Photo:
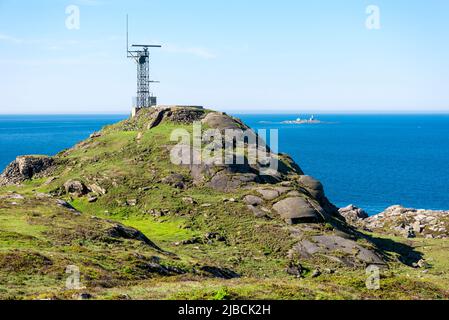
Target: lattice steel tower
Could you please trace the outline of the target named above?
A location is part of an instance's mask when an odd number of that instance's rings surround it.
[[[150,81],[150,66],[149,68],[150,57],[149,48],[161,48],[161,45],[132,45],[130,50],[129,43],[128,20],[127,16],[127,57],[134,59],[137,65],[137,96],[134,103],[134,107],[138,108],[142,108],[151,107],[157,105],[157,98],[151,93],[150,88],[150,83],[158,83],[158,81]]]

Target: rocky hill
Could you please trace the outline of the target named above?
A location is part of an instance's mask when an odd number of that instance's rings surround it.
[[[449,297],[448,292],[439,284],[405,276],[413,271],[422,278],[422,271],[411,267],[424,266],[424,253],[416,250],[414,244],[401,242],[363,231],[369,227],[356,228],[362,217],[347,220],[326,197],[322,183],[304,173],[288,155],[272,153],[267,146],[268,162],[251,162],[244,151],[244,164],[174,164],[170,157],[177,142],[171,139],[172,131],[182,129],[193,134],[192,123],[201,123],[204,128],[223,132],[227,129],[239,129],[249,135],[258,136],[242,122],[223,113],[195,108],[172,107],[142,110],[135,117],[105,128],[79,144],[52,157],[38,156],[19,157],[9,165],[0,178],[0,297],[15,298],[195,298],[350,298],[408,298],[414,295],[419,298]],[[382,269],[386,280],[383,290],[371,291],[365,287],[365,268],[373,264]],[[78,266],[83,288],[69,289],[65,287],[64,277],[67,266]],[[270,172],[265,170],[271,159],[279,160],[278,170]],[[214,150],[226,154],[218,143]],[[398,291],[397,283],[403,284]]]

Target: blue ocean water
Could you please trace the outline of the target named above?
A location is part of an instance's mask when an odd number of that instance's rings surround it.
[[[297,119],[298,115],[236,115],[255,129],[279,129],[279,151],[291,154],[307,174],[314,176],[323,182],[328,196],[337,206],[344,206],[353,203],[373,214],[380,212],[390,205],[399,204],[409,207],[441,210],[449,208],[449,115],[319,115],[318,118],[327,123],[314,125],[283,125],[281,121]],[[0,116],[0,171],[18,155],[31,154],[43,154],[52,155],[86,138],[93,132],[108,124],[114,123],[127,117],[127,115],[86,115],[78,116],[43,115],[41,116]]]
[[[318,115],[319,120],[328,123],[312,125],[283,125],[278,122],[297,119],[298,115],[240,115],[242,119],[253,128],[279,129],[279,151],[291,154],[305,172],[315,177],[323,182],[328,196],[339,207],[354,204],[373,214],[383,211],[388,206],[398,204],[408,207],[441,210],[449,210],[449,115]]]
[[[31,154],[53,155],[64,149],[69,148],[75,144],[87,138],[90,134],[108,124],[114,123],[126,118],[126,115],[0,115],[0,171],[3,171],[4,168],[19,155],[33,155]]]

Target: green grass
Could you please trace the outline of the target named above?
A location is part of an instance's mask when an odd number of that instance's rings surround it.
[[[206,191],[202,189],[191,189],[187,192],[174,195],[176,201],[170,200],[170,207],[181,209],[178,213],[156,218],[142,212],[142,207],[109,207],[101,203],[88,203],[85,198],[76,199],[71,203],[84,214],[77,218],[61,213],[60,209],[46,199],[40,200],[32,196],[31,183],[17,189],[26,196],[19,209],[11,204],[11,199],[1,200],[0,219],[0,234],[1,252],[5,253],[17,251],[26,253],[34,250],[53,260],[54,268],[39,276],[21,272],[4,274],[0,271],[0,297],[8,298],[29,297],[51,297],[70,298],[72,293],[64,289],[65,265],[80,264],[90,292],[100,299],[118,299],[126,294],[137,299],[332,299],[449,299],[447,289],[449,282],[449,253],[445,240],[418,239],[408,240],[393,238],[396,242],[404,242],[420,251],[433,267],[426,273],[395,262],[383,275],[381,290],[372,291],[365,288],[366,275],[363,270],[342,270],[333,275],[325,275],[313,280],[308,272],[305,279],[295,279],[285,274],[284,269],[287,263],[284,250],[291,245],[288,235],[282,236],[283,230],[276,221],[255,221],[251,215],[242,209],[242,203],[223,204],[223,194]],[[65,232],[54,234],[48,232],[50,228],[72,232],[73,228],[96,228],[91,222],[91,216],[117,221],[140,230],[164,249],[177,254],[181,265],[206,264],[226,267],[243,274],[241,279],[229,280],[207,279],[188,276],[179,278],[145,280],[134,283],[134,278],[142,276],[133,266],[132,252],[141,251],[140,245],[128,243],[101,243],[87,239],[75,238],[66,243],[64,237]],[[181,246],[175,246],[175,242],[203,236],[208,231],[218,232],[226,236],[226,243],[219,242]],[[186,196],[194,198],[200,205],[208,202],[212,206],[199,209],[178,199]],[[164,203],[157,198],[159,191],[146,195],[145,202],[154,199],[152,207],[160,208]],[[165,194],[171,194],[171,187],[162,187]],[[310,270],[317,266],[305,264]],[[240,194],[233,194],[238,199]]]

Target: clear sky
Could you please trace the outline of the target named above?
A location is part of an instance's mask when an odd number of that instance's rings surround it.
[[[162,104],[195,104],[232,112],[403,112],[449,112],[449,0],[271,0],[48,0],[32,1],[0,0],[0,113],[127,113],[136,90],[134,62],[125,58],[125,14],[130,14],[130,41],[163,44],[163,49],[152,50],[152,78],[162,81],[154,90]],[[380,29],[367,29],[365,20],[372,16],[365,11],[370,4],[380,9]],[[68,29],[66,7],[77,5],[80,11],[79,29]]]

